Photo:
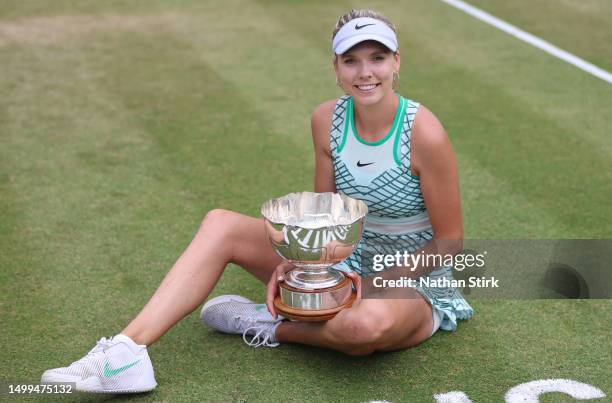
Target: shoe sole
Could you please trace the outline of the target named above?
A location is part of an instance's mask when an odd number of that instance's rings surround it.
[[[84,380],[78,379],[78,377],[55,375],[56,376],[50,374],[45,376],[41,380],[41,384],[52,383],[75,383],[75,391],[79,392],[94,393],[138,393],[149,392],[157,387],[157,383],[137,388],[119,389],[101,389],[99,386],[99,381],[97,377],[90,377]]]
[[[105,390],[94,390],[82,389],[76,388],[76,391],[86,393],[92,393],[105,394],[103,393],[112,394],[118,394],[139,393],[143,393],[152,391],[157,385],[153,386],[153,387],[145,389],[127,389]]]

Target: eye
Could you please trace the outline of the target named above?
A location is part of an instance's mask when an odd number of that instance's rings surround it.
[[[381,61],[385,60],[385,57],[380,55],[376,56],[374,58],[375,61]]]
[[[353,64],[354,62],[354,60],[350,58],[346,58],[348,59],[344,59],[343,62],[345,64]]]

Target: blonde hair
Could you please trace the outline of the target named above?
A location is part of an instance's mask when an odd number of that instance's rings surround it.
[[[396,29],[389,19],[380,13],[373,10],[367,9],[351,9],[350,11],[340,17],[337,22],[333,31],[332,37],[332,41],[340,29],[347,23],[352,20],[356,18],[368,17],[372,18],[377,19],[383,22],[387,25],[397,34]]]

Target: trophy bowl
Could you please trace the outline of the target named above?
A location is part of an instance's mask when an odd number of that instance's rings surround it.
[[[274,301],[275,307],[282,315],[291,319],[311,321],[329,320],[342,309],[350,306],[355,297],[355,292],[352,288],[352,282],[341,272],[331,267],[350,257],[361,238],[364,218],[367,213],[367,207],[364,202],[336,193],[322,193],[302,192],[289,194],[285,196],[267,201],[261,208],[267,233],[273,247],[278,255],[294,267],[285,274],[285,281],[279,284],[279,294]]]

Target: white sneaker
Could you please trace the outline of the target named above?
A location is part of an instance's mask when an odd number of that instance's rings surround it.
[[[236,295],[224,295],[212,299],[206,302],[201,311],[200,318],[204,324],[218,331],[231,334],[242,334],[246,344],[253,347],[267,346],[268,347],[275,347],[280,344],[276,342],[275,333],[276,328],[284,318],[279,315],[276,320],[269,312],[265,304],[257,304],[246,298]],[[246,336],[252,336],[250,339]]]
[[[133,393],[149,391],[157,386],[151,361],[148,355],[146,346],[137,344],[127,336],[120,334],[110,339],[103,338],[98,341],[96,345],[86,356],[66,367],[47,370],[42,376],[41,383],[56,382],[75,382],[77,391],[104,393]]]

